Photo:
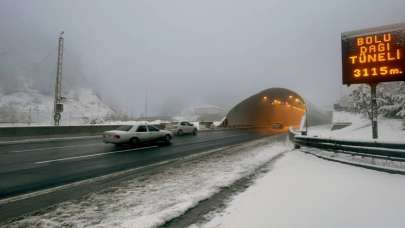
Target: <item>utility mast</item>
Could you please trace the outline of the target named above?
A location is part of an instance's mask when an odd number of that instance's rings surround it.
[[[147,119],[148,115],[148,91],[146,91],[145,100],[145,111],[144,116],[145,114],[145,121]]]
[[[61,114],[63,111],[63,106],[62,102],[63,98],[61,95],[61,85],[62,75],[63,55],[63,48],[64,40],[63,36],[64,32],[62,31],[60,34],[58,44],[58,50],[57,67],[57,71],[55,88],[54,107],[54,111],[53,115],[54,123],[55,126],[60,126]]]

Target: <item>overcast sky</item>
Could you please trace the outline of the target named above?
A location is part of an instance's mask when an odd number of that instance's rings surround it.
[[[59,31],[65,30],[65,66],[64,79],[73,78],[83,80],[83,85],[92,87],[108,102],[137,114],[143,113],[145,94],[148,93],[151,114],[173,111],[171,107],[181,109],[190,105],[211,104],[229,108],[244,98],[269,87],[285,87],[294,90],[318,105],[332,104],[342,92],[340,38],[341,32],[405,21],[405,0],[382,1],[362,0],[309,1],[265,0],[172,0],[150,1],[128,0],[114,1],[52,0],[46,1],[0,0],[0,58],[3,62],[0,84],[13,77],[22,75],[49,87],[53,85],[56,56],[56,44]],[[50,69],[37,71],[33,68]]]

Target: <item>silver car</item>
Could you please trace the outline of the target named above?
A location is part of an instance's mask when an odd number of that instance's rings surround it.
[[[196,135],[198,131],[198,130],[192,123],[185,121],[181,121],[183,122],[174,122],[170,124],[167,125],[167,129],[177,135],[190,134]]]
[[[164,141],[162,142],[170,143],[173,135],[170,131],[165,130],[161,130],[154,126],[146,124],[141,124],[137,125],[130,125],[120,126],[117,130],[105,131],[102,136],[105,143],[120,144],[124,144],[129,143],[134,145],[145,142]]]

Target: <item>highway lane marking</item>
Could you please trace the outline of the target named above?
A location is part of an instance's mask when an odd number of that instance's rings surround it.
[[[54,162],[61,161],[77,159],[91,157],[102,156],[110,154],[123,152],[140,150],[145,149],[152,148],[158,146],[152,146],[150,147],[146,147],[131,149],[124,150],[120,151],[116,151],[101,153],[85,155],[57,159],[35,162],[35,164],[41,164]],[[98,145],[103,145],[100,143],[93,143],[95,144],[75,145],[68,146],[54,147],[48,147],[31,149],[12,151],[10,152],[15,153],[19,153],[35,151],[47,150],[58,149],[68,148],[81,147],[86,147]],[[196,144],[205,143],[213,141],[217,141],[225,139],[238,137],[241,136],[246,136],[243,134],[234,134],[236,135],[232,135],[215,139],[204,140],[200,141],[183,143],[177,144],[174,145],[177,146],[182,146]]]
[[[243,142],[239,144],[225,146],[205,151],[200,153],[194,154],[189,155],[184,157],[179,157],[156,163],[140,167],[138,167],[122,171],[112,173],[75,182],[59,186],[33,192],[11,197],[10,198],[0,199],[0,206],[6,204],[31,198],[36,197],[58,191],[67,189],[85,184],[89,184],[108,179],[109,178],[113,178],[130,173],[136,171],[148,168],[151,168],[177,161],[184,160],[184,161],[189,160],[213,153],[223,150],[230,149],[239,145],[244,144]],[[143,148],[138,148],[141,149]]]
[[[94,144],[75,145],[66,146],[54,147],[48,147],[29,149],[19,150],[11,151],[11,153],[19,153],[35,151],[47,150],[58,149],[70,148],[79,147],[85,147],[99,145],[105,145],[101,143],[92,143]],[[243,135],[233,135],[229,136],[215,139],[206,140],[193,142],[193,141],[186,143],[175,144],[177,145],[175,146],[180,146],[192,144],[203,143],[213,141],[217,141],[219,140],[231,138],[239,136],[245,136]]]
[[[85,158],[94,157],[103,156],[111,154],[126,152],[131,151],[137,151],[146,149],[155,148],[159,146],[148,146],[150,147],[146,147],[131,149],[116,151],[101,153],[86,155],[72,157],[62,158],[58,159],[50,160],[35,162],[35,164],[43,164],[50,163],[54,162],[71,160]]]
[[[104,145],[100,143],[95,143],[93,144],[76,145],[67,146],[53,147],[45,147],[41,148],[29,149],[21,150],[11,151],[11,153],[18,153],[34,151],[46,150],[59,149],[67,148],[78,147],[84,147],[98,145]]]
[[[29,149],[19,150],[11,151],[11,153],[18,153],[36,151],[45,150],[60,149],[69,148],[80,147],[84,147],[98,145],[104,145],[101,143],[95,143],[93,144],[75,145],[68,146],[52,147],[48,147]],[[199,141],[187,143],[177,144],[178,145],[186,145],[196,143],[212,141],[212,140],[206,140],[204,141]],[[219,139],[224,139],[235,137],[241,135],[233,135],[229,136],[220,138]],[[218,139],[214,139],[214,140],[218,140]]]
[[[64,141],[80,139],[92,139],[101,138],[100,134],[95,136],[78,136],[68,137],[48,138],[44,138],[28,139],[18,140],[4,141],[0,141],[0,145],[8,145],[17,144],[36,143],[46,142],[59,141]],[[204,133],[216,133],[226,131],[230,131],[244,129],[246,128],[234,128],[232,129],[215,129],[199,130],[199,132]]]

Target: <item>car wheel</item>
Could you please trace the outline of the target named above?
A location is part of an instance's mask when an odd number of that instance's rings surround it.
[[[140,140],[137,138],[132,138],[131,137],[130,142],[132,145],[136,145],[140,143]]]
[[[197,129],[194,129],[192,134],[195,135],[197,135]]]
[[[164,136],[158,141],[159,144],[164,145],[171,145],[171,142],[172,136],[168,134]]]
[[[183,130],[178,130],[177,133],[177,135],[183,135],[183,133],[184,135]]]
[[[164,139],[166,143],[170,143],[172,138],[170,135],[166,135]]]

